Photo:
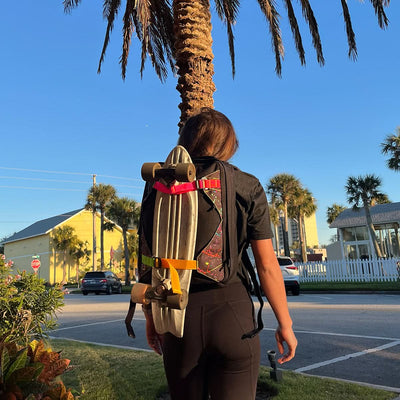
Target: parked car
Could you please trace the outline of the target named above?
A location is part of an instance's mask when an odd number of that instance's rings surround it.
[[[87,295],[88,293],[93,292],[97,295],[103,292],[110,295],[114,292],[119,294],[122,293],[122,284],[121,279],[116,276],[112,271],[95,271],[91,272],[87,272],[81,282],[81,290],[83,295]]]
[[[283,256],[278,256],[277,258],[281,269],[284,280],[285,286],[286,291],[290,291],[294,295],[296,296],[300,294],[300,290],[299,273],[298,267],[295,266],[291,258]]]

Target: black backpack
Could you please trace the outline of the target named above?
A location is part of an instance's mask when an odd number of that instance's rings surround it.
[[[220,254],[211,258],[214,260],[220,257],[220,261],[215,263],[222,265],[218,270],[212,269],[213,274],[209,274],[203,267],[210,259],[206,257],[211,247],[215,253],[216,246],[212,244],[215,235],[209,241],[207,238],[208,245],[197,254],[198,272],[223,285],[228,284],[233,275],[237,273],[238,266],[242,266],[241,275],[244,284],[249,292],[257,296],[260,306],[257,317],[257,325],[255,329],[243,335],[242,339],[254,337],[263,327],[262,316],[263,300],[259,283],[253,266],[250,260],[246,249],[242,249],[239,255],[236,221],[237,217],[235,188],[234,183],[234,167],[230,164],[207,156],[194,160],[196,167],[200,168],[205,165],[206,175],[200,173],[198,182],[219,179],[221,188],[209,188],[205,185],[199,185],[209,199],[219,211],[221,219],[221,224],[219,237],[223,238],[220,247]],[[142,202],[142,209],[139,230],[139,250],[138,267],[140,282],[151,283],[151,267],[146,266],[141,260],[141,255],[151,256],[152,211],[154,204],[156,191],[150,184],[146,184]],[[130,324],[134,314],[135,303],[131,302],[129,311],[125,321],[129,336],[136,337]]]

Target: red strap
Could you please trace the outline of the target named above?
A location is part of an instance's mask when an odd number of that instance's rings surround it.
[[[153,188],[164,193],[169,194],[181,194],[200,189],[207,189],[220,188],[221,184],[219,179],[212,179],[206,180],[201,179],[193,182],[183,183],[178,185],[174,185],[170,187],[168,187],[160,182],[157,181],[153,186]]]

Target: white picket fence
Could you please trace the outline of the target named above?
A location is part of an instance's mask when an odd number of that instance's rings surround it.
[[[400,258],[394,258],[392,259],[353,260],[339,260],[321,261],[302,263],[295,263],[299,270],[300,282],[336,282],[341,281],[366,282],[377,281],[381,282],[388,281],[396,281],[400,279]]]

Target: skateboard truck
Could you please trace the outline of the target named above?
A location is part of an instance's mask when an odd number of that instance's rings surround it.
[[[276,352],[272,350],[268,350],[270,351],[267,351],[268,359],[270,363],[272,369],[270,372],[270,378],[277,382],[280,382],[282,379],[283,378],[282,371],[277,369],[276,358]]]
[[[156,286],[152,286],[147,284],[137,283],[133,286],[131,294],[131,301],[135,303],[145,304],[149,304],[154,301],[154,302],[158,302],[161,306],[171,308],[169,309],[183,310],[187,306],[188,300],[188,292],[182,289],[182,293],[173,293],[171,288],[171,284],[169,279],[165,279]]]

